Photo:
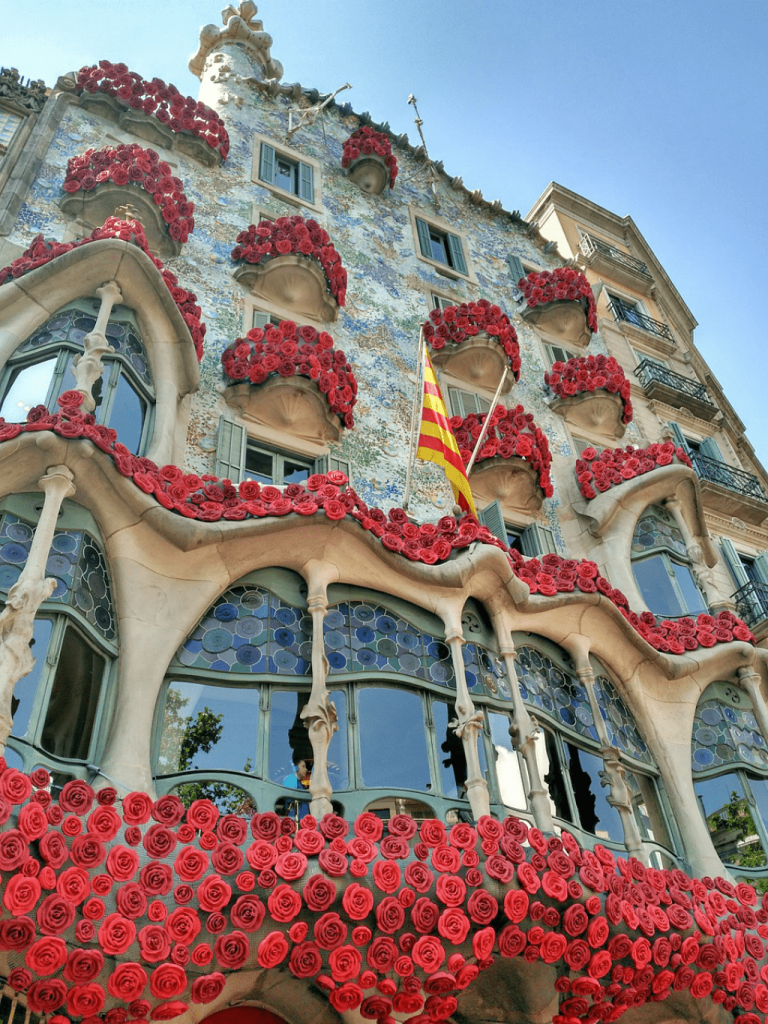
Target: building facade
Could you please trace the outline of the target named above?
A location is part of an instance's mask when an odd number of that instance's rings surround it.
[[[694,318],[635,224],[553,182],[524,219],[468,189],[404,137],[301,84],[286,84],[254,5],[247,0],[204,29],[190,67],[201,81],[198,100],[105,61],[60,78],[52,90],[0,71],[0,720],[6,768],[0,776],[3,1011],[10,1023],[43,1016],[93,1021],[242,1019],[459,1021],[763,1020],[767,1009],[768,703],[768,481],[737,415],[693,343]],[[440,467],[411,461],[426,343],[464,464],[477,449],[469,479],[479,515],[459,515]]]

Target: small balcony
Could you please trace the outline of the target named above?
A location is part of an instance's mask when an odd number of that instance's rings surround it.
[[[669,405],[680,408],[686,408],[698,417],[709,420],[717,410],[708,393],[705,386],[698,381],[686,377],[651,359],[645,359],[635,368],[634,373],[648,398],[657,398]]]
[[[768,585],[755,581],[750,581],[739,589],[733,596],[736,606],[737,613],[744,621],[750,629],[754,629],[757,624],[764,622],[768,617]]]
[[[762,523],[768,515],[768,496],[759,480],[755,475],[729,465],[722,461],[703,455],[699,452],[690,452],[693,466],[700,480],[703,499],[705,506],[730,516],[736,515],[746,522],[754,525]]]
[[[590,267],[602,271],[612,279],[632,287],[640,286],[644,291],[648,291],[653,283],[652,274],[645,263],[614,246],[586,233],[580,240],[580,250]]]
[[[616,320],[651,334],[674,347],[675,339],[667,325],[643,313],[636,306],[628,305],[613,298],[608,305]]]

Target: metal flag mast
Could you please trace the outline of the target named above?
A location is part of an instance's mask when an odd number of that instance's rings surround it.
[[[409,501],[412,478],[412,470],[414,461],[414,440],[416,433],[417,425],[420,421],[423,398],[423,378],[424,356],[425,351],[423,330],[423,326],[419,332],[419,340],[416,387],[412,407],[412,413],[410,429],[407,469],[403,509],[407,511]]]
[[[499,400],[500,395],[510,367],[505,366],[505,368],[486,417],[479,437],[477,441],[466,469],[467,477],[470,473],[483,443],[491,422],[492,415]]]

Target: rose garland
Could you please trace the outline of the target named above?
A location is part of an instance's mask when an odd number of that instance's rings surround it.
[[[114,64],[104,59],[96,65],[82,67],[77,74],[77,90],[91,93],[100,92],[113,97],[125,105],[153,117],[174,132],[195,135],[226,159],[229,149],[229,138],[223,121],[215,111],[191,97],[183,97],[176,87],[157,78],[149,82],[127,68],[125,64]]]
[[[564,399],[585,393],[592,393],[597,390],[604,390],[620,396],[623,403],[622,423],[627,424],[632,421],[633,411],[630,395],[630,384],[624,374],[623,370],[614,357],[600,354],[571,358],[567,362],[557,361],[553,364],[552,369],[544,375],[545,384],[559,397]]]
[[[294,821],[266,811],[248,818],[221,813],[210,800],[195,800],[186,810],[179,797],[128,793],[117,810],[115,789],[92,790],[84,781],[67,781],[56,803],[49,792],[50,774],[41,767],[28,776],[0,761],[0,870],[4,875],[0,945],[10,963],[9,985],[25,995],[31,1012],[93,1019],[109,1005],[112,1021],[168,1020],[219,997],[229,974],[242,969],[286,967],[295,978],[314,981],[338,1013],[359,1008],[364,1018],[381,1021],[398,1012],[421,1024],[445,1021],[457,1010],[457,995],[499,956],[553,965],[561,1001],[556,1024],[613,1022],[628,1008],[687,991],[736,1014],[736,1024],[759,1024],[768,1007],[766,952],[768,910],[751,886],[718,878],[691,879],[684,871],[647,868],[635,858],[618,858],[601,844],[587,851],[567,832],[549,838],[520,819],[481,817],[476,825],[423,821],[397,814],[386,823],[368,811],[351,824],[335,815]]]
[[[493,422],[486,435],[483,446],[477,456],[476,463],[491,458],[506,458],[519,457],[530,463],[537,472],[540,487],[546,497],[551,497],[554,491],[550,475],[551,457],[546,436],[535,423],[532,414],[525,412],[521,404],[508,410],[500,403],[493,411]],[[460,449],[463,462],[467,465],[486,418],[484,414],[472,414],[464,418],[452,416],[450,423]]]
[[[254,264],[264,263],[277,256],[293,253],[319,262],[326,277],[328,288],[340,307],[344,305],[347,285],[347,273],[341,262],[341,257],[331,243],[327,232],[313,219],[305,219],[298,215],[281,217],[273,221],[263,220],[257,225],[251,225],[236,237],[237,245],[232,249],[231,257],[233,261]]]
[[[183,182],[173,175],[170,165],[160,159],[155,151],[133,143],[99,150],[90,149],[81,155],[69,159],[63,188],[65,192],[73,194],[79,191],[89,192],[97,189],[99,185],[111,180],[117,185],[124,186],[130,184],[143,188],[161,209],[161,215],[171,239],[185,243],[194,228],[194,203],[189,201],[183,191]]]
[[[436,351],[443,349],[447,344],[458,345],[467,339],[483,333],[498,341],[509,360],[515,380],[519,382],[521,363],[517,334],[508,317],[497,305],[492,305],[488,300],[483,299],[473,302],[432,310],[427,321],[423,325],[424,336],[431,348]]]
[[[356,130],[344,143],[342,155],[342,167],[346,168],[360,158],[373,154],[381,156],[389,169],[390,177],[390,188],[394,187],[398,171],[397,161],[392,152],[390,139],[386,133],[375,131],[371,126],[364,126]]]
[[[340,471],[310,475],[306,485],[292,484],[283,489],[248,479],[236,485],[211,475],[186,474],[174,465],[160,467],[145,457],[135,456],[117,440],[116,430],[96,424],[92,414],[80,414],[83,397],[79,391],[67,391],[58,398],[61,412],[51,415],[43,405],[30,410],[26,423],[7,423],[0,417],[0,443],[17,437],[22,433],[50,430],[68,439],[83,438],[91,441],[114,460],[117,470],[168,510],[202,522],[233,521],[295,514],[308,517],[322,512],[332,522],[350,516],[380,541],[387,550],[399,553],[410,560],[432,565],[446,561],[454,552],[477,542],[490,544],[505,551],[517,576],[529,586],[531,592],[547,596],[576,590],[568,574],[577,568],[578,590],[589,593],[599,591],[610,599],[634,628],[660,651],[668,623],[654,624],[628,610],[625,597],[600,576],[595,562],[564,560],[555,555],[546,555],[542,564],[537,559],[525,560],[470,514],[458,521],[452,516],[444,516],[436,523],[413,524],[404,509],[394,508],[387,513],[367,505],[348,484],[348,477]],[[757,642],[741,620],[723,611],[711,631],[715,644],[736,639]],[[562,562],[563,571],[553,575],[551,567]],[[669,653],[683,653],[670,645]],[[712,646],[708,639],[702,646]]]
[[[756,643],[756,638],[743,621],[728,611],[720,611],[716,617],[701,613],[696,619],[686,618],[658,621],[650,611],[639,615],[629,609],[627,598],[600,574],[597,564],[589,560],[565,559],[556,554],[546,554],[540,559],[534,558],[526,560],[518,551],[510,550],[509,555],[516,575],[527,584],[532,594],[549,596],[576,591],[601,594],[610,600],[635,630],[654,648],[665,653],[682,654],[700,647],[711,647],[718,643],[737,641]]]
[[[358,387],[355,376],[342,350],[333,350],[333,338],[326,332],[319,332],[311,325],[298,326],[293,321],[281,321],[279,325],[253,329],[243,338],[238,339],[224,351],[221,358],[225,374],[232,380],[239,381],[247,379],[254,384],[262,383],[271,375],[277,374],[285,379],[297,374],[315,381],[320,391],[325,397],[332,411],[341,418],[347,428],[354,427],[353,408],[355,404]]]
[[[582,495],[588,500],[595,499],[597,492],[604,492],[617,485],[651,471],[660,466],[667,466],[675,461],[691,468],[692,463],[688,454],[682,447],[676,447],[671,441],[662,444],[654,443],[645,448],[637,448],[630,445],[625,448],[605,449],[599,453],[592,447],[585,448],[576,463],[576,473]]]
[[[198,360],[202,359],[206,325],[200,320],[201,308],[196,305],[197,299],[196,294],[179,287],[176,275],[164,268],[162,262],[151,253],[141,223],[135,220],[127,221],[114,217],[108,217],[103,226],[94,230],[91,235],[81,240],[67,243],[45,240],[42,234],[37,235],[28,248],[13,262],[0,270],[0,287],[8,280],[16,279],[70,251],[92,242],[112,238],[116,238],[133,243],[143,250],[160,272],[191,334]]]
[[[584,274],[569,267],[560,267],[550,271],[532,272],[518,282],[528,307],[532,308],[555,301],[577,301],[585,303],[585,313],[589,329],[593,333],[597,332],[597,317],[595,301],[591,286]]]

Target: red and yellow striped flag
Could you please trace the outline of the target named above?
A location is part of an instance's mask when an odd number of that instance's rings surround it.
[[[424,383],[421,424],[416,457],[424,460],[433,462],[442,467],[452,488],[456,501],[464,511],[477,515],[469,483],[456,440],[452,432],[443,398],[427,351],[425,349]]]

